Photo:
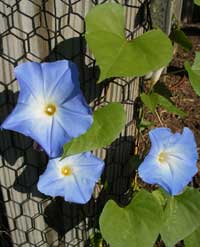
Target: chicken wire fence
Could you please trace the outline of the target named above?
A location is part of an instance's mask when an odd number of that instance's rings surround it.
[[[120,203],[125,204],[130,197],[131,193],[130,187],[132,170],[127,166],[127,162],[134,149],[136,134],[135,124],[137,120],[138,108],[137,98],[139,89],[139,78],[133,78],[113,79],[97,85],[99,70],[92,55],[88,49],[84,38],[85,28],[84,17],[93,6],[107,2],[121,3],[125,6],[126,28],[126,37],[131,39],[151,28],[150,7],[150,0],[130,0],[116,1],[96,0],[0,0],[0,117],[1,123],[15,106],[18,97],[19,87],[13,73],[14,66],[27,61],[54,61],[62,59],[69,59],[76,63],[79,69],[81,85],[84,94],[93,109],[110,102],[116,101],[123,103],[127,116],[126,126],[118,139],[109,147],[95,152],[97,156],[105,159],[106,166],[101,180],[101,184],[97,184],[92,198],[85,206],[66,202],[61,197],[51,198],[43,195],[37,189],[38,176],[44,171],[48,160],[44,152],[38,150],[37,145],[29,138],[17,133],[9,131],[0,131],[0,152],[1,156],[0,167],[0,247],[10,246],[15,247],[77,246],[95,246],[93,240],[98,232],[98,217],[108,198],[112,197]],[[166,23],[163,17],[168,1],[161,1],[165,6],[162,14],[159,10],[159,17],[164,26]]]

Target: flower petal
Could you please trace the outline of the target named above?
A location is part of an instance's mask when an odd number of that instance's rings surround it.
[[[68,183],[67,183],[65,178],[61,178],[53,181],[53,187],[51,182],[51,184],[47,183],[47,176],[41,175],[39,179],[39,181],[37,186],[39,191],[41,191],[43,194],[48,195],[53,197],[60,196],[64,197],[65,195],[64,189],[62,188],[69,187],[70,183],[70,182],[72,179],[72,177],[68,178]]]
[[[198,170],[196,164],[198,157],[197,148],[194,136],[191,130],[187,128],[184,129],[182,134],[178,133],[170,133],[170,130],[165,128],[156,128],[155,130],[151,131],[150,136],[152,144],[151,149],[149,153],[146,157],[143,162],[138,169],[140,177],[146,182],[152,184],[158,184],[161,186],[172,195],[176,195],[180,193],[184,188],[192,179],[192,178]]]
[[[98,175],[102,173],[104,166],[104,162],[100,159],[93,155],[89,152],[85,152],[87,153],[81,153],[83,154],[79,155],[79,159],[76,161],[78,164],[78,168],[80,169],[75,170],[75,176],[84,180],[92,181],[97,182],[100,176]]]
[[[69,99],[69,97],[72,97],[78,93],[80,93],[80,87],[78,77],[78,73],[77,68],[75,64],[69,61],[65,60],[60,60],[62,61],[58,61],[49,63],[41,63],[44,81],[44,92],[46,92],[46,98],[56,102],[59,104]]]
[[[59,169],[58,170],[56,166],[56,162],[55,160],[57,159],[51,159],[50,161],[49,159],[48,165],[45,171],[45,173],[44,173],[40,176],[41,180],[40,178],[38,186],[40,187],[49,186],[49,184],[50,184],[64,177],[62,176],[61,175]]]
[[[82,204],[87,203],[90,199],[94,190],[95,182],[90,180],[81,178],[74,176],[73,175],[74,181],[74,182],[70,184],[70,187],[65,187],[65,195],[64,197],[66,201],[74,202]]]
[[[158,184],[162,187],[169,193],[171,194],[172,190],[171,185],[172,187],[172,182],[173,180],[171,171],[168,165],[163,165],[159,164],[154,156],[148,155],[139,167],[138,171],[139,175],[142,179],[144,181],[147,183],[152,184]]]
[[[71,156],[70,156],[60,161],[60,158],[55,159],[51,159],[48,164],[46,171],[40,176],[38,184],[38,189],[43,193],[47,195],[56,196],[63,196],[65,199],[67,201],[79,203],[86,203],[90,199],[96,182],[100,177],[104,166],[104,162],[90,153],[90,152],[80,154]],[[61,171],[63,166],[68,166],[72,169],[72,173],[70,175],[64,176]]]
[[[56,115],[56,119],[59,123],[65,130],[68,135],[73,138],[78,136],[82,134],[87,131],[87,130],[91,125],[93,121],[93,118],[91,114],[91,110],[86,103],[82,95],[80,94],[75,97],[58,108],[58,114]]]
[[[38,110],[37,103],[34,108],[34,111],[30,105],[29,105],[18,103],[12,112],[2,124],[0,128],[7,129],[19,132],[27,136],[32,136],[32,131],[36,129],[38,125],[35,124],[38,123],[38,124],[42,122],[44,123],[44,121],[39,121],[41,118],[42,117],[39,111],[36,110]],[[41,129],[40,132],[42,131]]]
[[[48,130],[47,128],[48,134],[48,139],[45,140],[47,140],[46,143],[44,138],[43,142],[43,146],[46,151],[51,158],[56,157],[57,157],[62,154],[63,150],[63,145],[68,142],[71,138],[67,133],[65,130],[56,119],[55,117],[53,118],[52,119],[52,123]]]
[[[188,161],[189,160],[194,160],[196,163],[196,161],[198,158],[197,146],[195,140],[193,133],[189,128],[184,128],[183,131],[182,135],[178,138],[177,139],[175,143],[174,141],[174,145],[169,145],[169,147],[167,147],[167,152],[172,153],[176,156],[178,155],[182,157],[180,158]],[[188,162],[188,165],[192,164],[190,163],[192,162]],[[193,167],[193,162],[192,165]]]
[[[36,102],[38,98],[44,98],[43,85],[43,77],[40,63],[32,62],[27,62],[17,66],[14,70],[15,74],[20,86],[20,92],[18,102],[27,104],[33,100],[33,98]]]
[[[61,170],[57,169],[56,162],[57,159],[51,159],[49,162],[47,167],[45,171],[39,178],[38,185],[37,183],[38,190],[47,195],[54,197],[58,195],[64,197],[64,192],[63,188],[73,179],[70,177],[69,176],[67,181],[60,173],[60,171]]]
[[[61,155],[63,145],[71,139],[84,133],[91,125],[93,120],[91,110],[87,104],[80,90],[76,65],[68,61],[64,60],[50,63],[42,63],[42,64],[31,62],[25,63],[16,67],[15,72],[16,76],[19,81],[21,90],[19,95],[18,104],[8,118],[2,123],[2,128],[13,130],[31,137],[40,144],[50,157],[57,157]]]
[[[150,154],[154,155],[153,154],[158,152],[164,148],[166,147],[164,147],[168,142],[169,138],[173,135],[170,129],[168,128],[155,128],[149,132],[149,136],[151,141],[151,147]]]
[[[35,140],[39,144],[40,144],[50,157],[58,157],[62,152],[62,148],[64,144],[71,139],[66,132],[53,117],[49,117],[42,114],[38,110],[37,106],[33,109],[28,105],[21,104],[17,104],[17,105],[13,111],[3,123],[1,126],[2,128],[11,130],[16,131],[30,137]]]
[[[178,157],[172,156],[171,155],[168,159],[168,162],[170,166],[172,173],[171,193],[173,195],[179,194],[184,188],[192,179],[192,178],[198,171],[198,169],[196,165],[197,160],[195,159],[191,160],[189,159],[185,159],[185,160]]]

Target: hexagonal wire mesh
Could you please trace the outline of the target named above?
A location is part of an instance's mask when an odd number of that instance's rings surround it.
[[[114,79],[96,86],[98,74],[98,68],[92,55],[88,50],[84,37],[85,28],[84,17],[92,6],[107,2],[117,2],[125,5],[126,17],[126,36],[131,39],[149,28],[150,22],[148,11],[149,1],[131,0],[118,1],[94,0],[83,1],[79,0],[0,0],[0,120],[3,121],[16,104],[18,93],[18,84],[13,74],[13,68],[17,65],[26,61],[53,61],[61,59],[70,59],[78,65],[80,73],[81,87],[88,101],[93,109],[108,102],[117,101],[122,103],[127,113],[127,124],[121,135],[109,148],[97,151],[96,154],[106,160],[106,167],[102,179],[103,184],[106,180],[107,187],[100,192],[101,186],[96,187],[94,197],[85,206],[64,202],[62,198],[50,198],[39,193],[36,187],[38,177],[44,170],[47,163],[47,157],[43,152],[39,152],[33,148],[33,141],[29,138],[14,132],[6,131],[0,131],[0,150],[1,154],[0,171],[0,246],[21,246],[25,247],[34,246],[93,246],[89,242],[90,236],[98,230],[98,217],[106,200],[111,196],[121,203],[125,203],[129,193],[131,173],[126,164],[130,154],[133,153],[133,147],[135,135],[135,100],[138,94],[138,79],[129,78],[119,79]]]

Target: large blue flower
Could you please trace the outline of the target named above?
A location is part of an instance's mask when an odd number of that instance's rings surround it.
[[[28,62],[20,65],[15,68],[15,74],[20,86],[20,91],[17,104],[13,111],[3,123],[1,127],[5,129],[14,130],[32,138],[41,145],[50,157],[58,157],[62,152],[62,146],[72,138],[76,137],[84,133],[90,126],[93,120],[90,109],[85,100],[80,90],[77,68],[75,64],[66,60],[47,63],[42,63]]]
[[[91,197],[95,184],[101,176],[102,171],[104,167],[104,163],[102,160],[91,154],[91,152],[87,152],[81,154],[70,156],[62,160],[60,158],[52,159],[48,163],[46,171],[40,176],[38,184],[38,190],[45,194],[53,197],[60,196],[64,197],[66,201],[78,203],[86,203]]]
[[[198,156],[196,144],[194,136],[192,132],[189,128],[184,128],[183,132],[182,134],[178,133],[173,134],[168,128],[155,128],[149,132],[151,143],[151,147],[150,151],[139,168],[139,176],[146,182],[152,184],[158,184],[163,187],[166,191],[172,195],[176,195],[180,193],[184,188],[192,179],[192,178],[198,171],[196,163],[197,163]]]

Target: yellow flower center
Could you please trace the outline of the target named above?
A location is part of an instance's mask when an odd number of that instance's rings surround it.
[[[166,152],[160,152],[158,156],[158,158],[157,158],[160,163],[165,163],[167,160],[167,156],[168,156]]]
[[[56,111],[56,107],[55,104],[49,103],[51,104],[48,104],[46,105],[44,110],[45,114],[48,114],[46,115],[50,116],[54,115]]]
[[[71,175],[72,174],[72,170],[71,167],[67,166],[63,166],[61,169],[61,171],[62,175],[67,176]]]

